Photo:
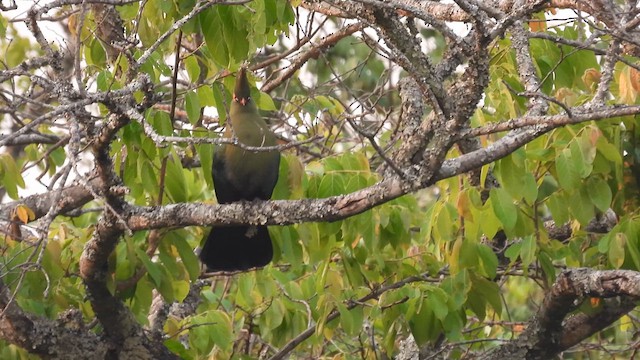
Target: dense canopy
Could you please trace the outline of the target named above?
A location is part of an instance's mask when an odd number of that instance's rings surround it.
[[[477,359],[632,358],[638,349],[636,300],[640,299],[640,6],[638,1],[455,0],[451,2],[401,0],[56,0],[0,3],[0,196],[0,359],[177,359]],[[217,204],[211,173],[215,149],[223,143],[252,152],[279,150],[281,156],[273,199]],[[211,226],[268,225],[274,253],[271,264],[251,271],[203,273],[197,253]],[[236,74],[243,65],[249,69],[250,97],[277,138],[276,145],[259,148],[222,134],[229,117]]]

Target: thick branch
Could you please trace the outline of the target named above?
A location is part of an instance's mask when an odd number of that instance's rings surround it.
[[[81,185],[75,185],[58,191],[52,191],[41,194],[32,195],[19,200],[7,203],[0,206],[0,218],[6,219],[10,219],[12,211],[19,205],[25,205],[35,213],[35,219],[41,218],[52,208],[54,199],[58,196],[57,200],[58,204],[58,213],[64,213],[81,207],[93,199],[91,192],[85,187]],[[97,185],[97,179],[89,182],[90,184]]]
[[[546,296],[537,314],[529,323],[527,328],[518,339],[497,348],[484,355],[481,359],[501,359],[508,358],[531,359],[548,359],[582,341],[594,333],[601,330],[635,307],[635,303],[640,297],[640,272],[625,270],[595,270],[587,268],[579,268],[567,270],[560,274],[555,283]],[[612,299],[610,298],[621,297],[618,303],[609,300],[605,301],[603,308],[597,313],[592,315],[580,314],[564,319],[584,300],[588,298]]]
[[[9,289],[0,281],[0,329],[0,338],[4,339],[11,343],[29,350],[33,353],[47,359],[104,359],[108,349],[105,343],[94,333],[89,329],[85,329],[80,319],[72,324],[61,319],[57,322],[44,318],[24,313],[15,301],[11,301]]]

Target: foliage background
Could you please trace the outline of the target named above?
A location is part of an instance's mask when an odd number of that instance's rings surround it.
[[[0,358],[65,358],[84,345],[94,355],[132,357],[136,350],[156,358],[365,358],[496,358],[534,333],[543,340],[527,344],[531,354],[506,358],[541,358],[564,351],[563,358],[629,358],[636,355],[638,321],[633,302],[640,294],[632,289],[636,272],[607,273],[630,281],[600,293],[585,285],[572,293],[562,292],[566,269],[637,270],[640,266],[640,157],[638,37],[638,4],[634,1],[579,3],[540,1],[519,4],[460,1],[455,4],[367,1],[81,1],[61,0],[35,4],[25,13],[0,16],[0,43],[5,55],[0,74],[2,113],[0,172],[3,195],[1,249],[2,304]],[[283,156],[274,199],[287,201],[216,206],[210,172],[213,150],[227,117],[234,71],[246,62],[254,72],[254,99],[279,138]],[[205,234],[207,224],[269,223],[276,253],[273,264],[255,272],[203,276],[195,252]],[[46,342],[47,328],[61,340]],[[44,23],[60,23],[52,30],[41,32]],[[34,325],[17,331],[18,319]],[[552,305],[569,297],[559,313]],[[455,32],[445,21],[456,22]],[[25,23],[29,32],[16,30]]]

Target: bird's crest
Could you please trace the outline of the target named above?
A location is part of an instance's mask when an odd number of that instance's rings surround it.
[[[251,101],[250,86],[246,75],[247,69],[243,65],[239,70],[236,76],[236,83],[233,96],[233,101],[234,101],[244,106]]]

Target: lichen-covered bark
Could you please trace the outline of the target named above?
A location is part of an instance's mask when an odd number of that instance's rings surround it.
[[[158,147],[171,143],[219,143],[224,140],[195,137],[163,136],[145,119],[145,112],[157,103],[162,88],[139,70],[171,36],[208,7],[220,5],[243,5],[249,1],[203,1],[177,20],[147,49],[133,49],[139,44],[129,44],[116,6],[122,3],[62,0],[31,7],[24,20],[41,53],[15,67],[0,71],[0,83],[25,78],[36,83],[53,100],[40,104],[46,110],[32,116],[18,129],[0,137],[0,146],[69,143],[71,165],[80,148],[90,149],[94,162],[92,172],[74,185],[0,205],[0,219],[11,223],[14,209],[21,205],[28,207],[47,227],[56,216],[81,209],[88,201],[97,200],[102,212],[91,239],[87,242],[78,268],[102,332],[99,336],[72,313],[56,322],[23,312],[6,286],[0,282],[0,337],[44,358],[59,359],[110,358],[177,359],[162,343],[162,328],[168,305],[157,299],[150,334],[140,325],[125,304],[107,288],[109,258],[124,233],[155,229],[233,224],[282,225],[314,221],[334,221],[356,215],[401,196],[431,186],[438,181],[472,171],[472,183],[479,186],[480,168],[508,155],[547,132],[571,124],[640,114],[640,106],[613,106],[607,103],[615,66],[626,55],[638,55],[637,27],[640,23],[634,11],[614,11],[611,1],[457,1],[450,3],[408,0],[304,1],[301,6],[324,14],[355,20],[314,43],[306,35],[292,52],[299,51],[287,69],[265,84],[262,91],[270,91],[285,83],[309,60],[318,56],[342,39],[366,29],[374,31],[385,46],[385,55],[406,72],[400,91],[402,113],[398,121],[398,130],[386,155],[377,149],[387,162],[379,168],[382,179],[372,186],[347,194],[327,198],[226,204],[181,203],[159,206],[140,206],[128,202],[110,154],[110,144],[124,126],[134,121]],[[546,359],[576,344],[633,309],[639,297],[640,274],[630,271],[603,271],[577,269],[564,271],[549,290],[540,310],[518,338],[478,357],[487,359]],[[524,22],[546,6],[582,10],[607,27],[614,37],[609,49],[593,48],[604,60],[604,70],[593,100],[582,106],[569,107],[555,101],[563,111],[549,115],[552,98],[540,92],[541,82],[529,50],[529,39],[542,36],[524,30]],[[81,21],[87,14],[84,5],[90,3],[96,23],[96,34],[104,43],[111,63],[121,55],[129,62],[126,87],[107,91],[84,90],[81,73],[73,83],[68,77],[62,60],[74,57],[56,50],[39,25],[53,9],[79,8]],[[509,35],[524,92],[517,95],[529,98],[527,112],[510,120],[472,129],[471,118],[489,83],[490,44]],[[414,21],[422,21],[440,33],[447,45],[441,60],[435,61],[422,46]],[[597,314],[568,315],[580,302],[591,297],[604,299],[602,309]],[[67,120],[70,136],[60,137],[38,132],[39,126],[63,118]],[[278,351],[275,358],[287,357],[288,352],[315,332],[311,326]],[[384,291],[426,278],[422,274],[373,291],[362,299],[375,299]],[[546,223],[552,238],[565,239],[571,235],[569,225]],[[593,220],[593,230],[607,232],[615,221],[615,215]],[[110,114],[97,123],[86,108],[103,105]],[[472,30],[464,36],[459,35],[446,23],[450,21],[464,21]],[[507,134],[483,148],[481,137],[509,130]],[[462,155],[446,159],[449,150],[457,144]],[[327,317],[327,322],[340,316],[336,310]],[[55,76],[39,76],[51,69]],[[495,186],[495,179],[490,176],[488,187]],[[2,107],[3,112],[10,113],[16,109]],[[578,45],[567,39],[557,42]],[[577,44],[586,49],[591,44]]]
[[[526,330],[517,338],[479,357],[484,360],[509,358],[514,359],[540,360],[549,359],[610,325],[619,318],[635,308],[635,304],[640,298],[640,272],[625,270],[595,270],[586,268],[564,270],[549,290],[537,314],[528,323]],[[603,299],[603,305],[600,310],[593,314],[568,315],[583,302],[592,298]]]

